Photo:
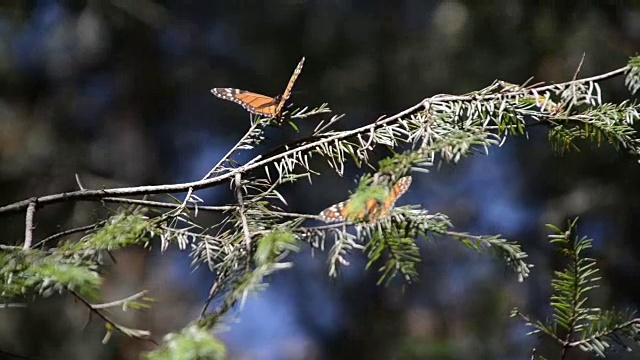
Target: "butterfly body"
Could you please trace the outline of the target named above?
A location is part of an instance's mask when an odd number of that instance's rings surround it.
[[[264,95],[244,90],[229,88],[215,88],[211,90],[214,95],[225,100],[235,102],[251,113],[263,116],[272,117],[280,117],[283,108],[290,95],[294,84],[302,69],[305,60],[304,56],[298,64],[286,87],[284,92],[280,95],[275,97],[271,97]]]
[[[395,204],[396,200],[406,192],[411,184],[412,180],[411,176],[407,176],[398,180],[388,192],[379,196],[370,196],[364,199],[358,197],[357,194],[348,200],[336,204],[324,210],[320,215],[323,221],[328,222],[337,222],[349,220],[367,220],[371,222],[387,216]]]

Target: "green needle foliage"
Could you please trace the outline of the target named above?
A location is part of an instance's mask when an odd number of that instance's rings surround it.
[[[635,56],[630,59],[628,68],[625,80],[625,86],[630,90],[631,94],[636,94],[640,88],[640,56]]]
[[[21,299],[27,299],[33,296],[47,297],[57,293],[62,293],[68,290],[72,290],[89,298],[95,299],[98,295],[101,278],[98,272],[99,268],[97,263],[63,255],[59,252],[49,252],[32,249],[26,252],[18,248],[11,251],[0,252],[0,298],[6,302]]]
[[[256,265],[259,266],[272,264],[278,261],[280,257],[281,257],[289,252],[296,252],[299,250],[296,244],[296,239],[294,234],[285,230],[277,230],[269,233],[258,240],[258,243],[255,256]]]
[[[109,251],[137,244],[146,244],[149,240],[155,226],[154,222],[142,215],[143,209],[138,209],[133,213],[123,212],[110,217],[101,228],[77,241],[64,241],[57,247],[47,250],[34,248],[24,251],[19,247],[5,249],[0,255],[0,295],[4,301],[8,301],[18,298],[27,298],[32,295],[47,297],[55,293],[62,293],[69,289],[89,299],[97,299],[101,282],[99,271],[102,265],[103,251]]]
[[[103,226],[95,232],[84,237],[78,241],[67,241],[60,245],[57,249],[61,251],[66,251],[72,253],[76,253],[84,251],[112,251],[129,246],[138,245],[146,246],[154,232],[157,224],[144,215],[145,209],[137,209],[132,213],[126,211],[116,214],[109,218]]]
[[[378,284],[384,283],[388,284],[399,272],[407,282],[411,282],[416,279],[418,275],[416,266],[421,260],[419,248],[412,237],[407,236],[397,229],[392,229],[388,232],[378,232],[374,234],[366,246],[368,251],[367,253],[369,260],[366,267],[369,268],[386,254],[386,258],[382,266],[378,270],[380,274]]]
[[[163,345],[159,348],[151,352],[146,353],[146,360],[188,360],[203,359],[214,360],[226,358],[226,350],[224,344],[219,340],[214,337],[208,329],[195,325],[186,326],[181,332],[168,334],[164,337]]]
[[[555,245],[566,261],[566,266],[561,270],[554,272],[554,277],[551,282],[553,290],[550,301],[553,312],[552,317],[546,322],[535,320],[515,309],[511,315],[520,317],[526,321],[527,325],[535,329],[528,334],[542,334],[551,338],[562,347],[562,359],[566,358],[570,350],[576,348],[588,352],[592,352],[601,357],[605,357],[605,353],[610,349],[612,345],[617,345],[630,351],[628,344],[634,343],[640,346],[640,318],[635,318],[633,312],[622,312],[614,310],[603,310],[598,307],[589,306],[588,294],[598,287],[599,273],[595,260],[586,256],[585,252],[592,247],[592,239],[585,237],[579,237],[577,233],[577,218],[569,222],[566,230],[562,230],[552,225],[546,225],[556,233],[549,236],[550,242]]]

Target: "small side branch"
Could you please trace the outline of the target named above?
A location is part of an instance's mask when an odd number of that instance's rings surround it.
[[[215,173],[219,171],[221,166],[228,161],[235,151],[237,151],[240,146],[245,144],[246,141],[261,123],[257,121],[252,124],[250,128],[240,140],[228,151],[210,171],[201,179],[206,180]]]
[[[109,197],[101,199],[101,201],[106,202],[139,205],[148,207],[153,208],[169,208],[173,209],[180,205],[180,204],[164,202],[145,200],[138,199],[122,198]],[[187,205],[186,204],[182,207],[192,210],[206,211],[221,212],[231,210],[236,206],[209,206],[201,205],[203,206]]]
[[[31,357],[23,355],[18,354],[1,349],[0,350],[0,354],[6,355],[10,357],[9,358],[21,359],[30,360],[40,360],[37,358]]]
[[[65,236],[68,235],[93,229],[105,223],[106,222],[102,221],[97,223],[80,227],[75,228],[66,230],[52,235],[36,243],[34,246],[37,247],[46,243]]]
[[[137,293],[126,298],[106,303],[98,304],[93,304],[90,306],[94,309],[104,309],[106,308],[119,306],[131,301],[136,300],[144,296],[148,293],[148,290],[144,290]]]
[[[210,290],[209,295],[202,308],[200,318],[204,318],[206,311],[214,297],[217,295],[221,288],[220,283],[220,276],[218,276],[218,277],[214,282]]]
[[[105,322],[111,325],[115,328],[117,328],[118,324],[113,321],[107,316],[105,315],[101,312],[96,309],[93,304],[76,292],[74,290],[68,289],[69,292],[77,299],[85,305],[88,309],[99,317]]]
[[[581,346],[588,343],[592,341],[596,338],[601,337],[613,336],[616,332],[624,329],[630,327],[640,325],[640,318],[635,318],[633,319],[618,325],[609,330],[605,332],[604,331],[593,335],[585,339],[580,340],[571,342],[566,342],[556,337],[557,341],[564,346],[572,347],[576,347]]]
[[[150,332],[145,330],[133,329],[128,328],[119,324],[112,320],[105,314],[98,309],[105,307],[103,303],[101,308],[93,304],[76,292],[72,290],[67,288],[70,294],[71,294],[77,299],[85,305],[91,312],[99,317],[106,323],[114,329],[115,329],[130,337],[141,340],[149,341],[157,345],[159,344],[154,340],[150,338]],[[135,296],[140,294],[136,294]]]
[[[33,221],[36,208],[36,202],[32,200],[28,205],[26,212],[25,221],[25,236],[23,249],[26,250],[30,248],[33,240],[33,228],[34,230]]]
[[[248,222],[246,218],[243,198],[242,189],[241,178],[240,173],[236,173],[235,178],[236,195],[240,208],[239,213],[241,217],[243,230],[244,234],[245,243],[247,251],[249,255],[251,251],[251,234],[248,226]]]

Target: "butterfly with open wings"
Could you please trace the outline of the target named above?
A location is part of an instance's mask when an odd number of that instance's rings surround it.
[[[406,176],[401,178],[395,183],[386,196],[382,200],[375,198],[366,199],[363,206],[359,206],[355,204],[353,199],[341,202],[326,209],[320,213],[321,220],[328,223],[333,222],[337,222],[351,220],[367,220],[371,222],[375,221],[387,215],[395,204],[396,200],[408,190],[412,181],[412,176]]]
[[[239,104],[248,111],[255,114],[270,117],[280,117],[283,108],[290,95],[294,84],[302,69],[305,60],[304,56],[298,64],[286,87],[284,92],[280,95],[275,97],[271,97],[253,92],[231,88],[215,88],[211,90],[214,95],[225,100],[231,101]]]

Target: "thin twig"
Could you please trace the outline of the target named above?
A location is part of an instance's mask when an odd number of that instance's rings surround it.
[[[18,359],[33,360],[37,360],[38,358],[18,354],[7,351],[0,349],[0,354],[6,355],[13,358]]]
[[[305,214],[295,213],[283,212],[275,211],[271,211],[270,214],[274,214],[279,216],[286,217],[303,218],[311,220],[320,220],[323,218],[318,215]]]
[[[186,192],[191,186],[196,190],[216,185],[221,183],[234,175],[234,173],[230,173],[219,177],[202,181],[197,181],[186,183],[162,185],[154,185],[106,189],[94,190],[73,191],[44,196],[33,199],[26,199],[0,208],[0,213],[14,213],[22,211],[32,202],[36,201],[39,206],[43,206],[66,201],[91,200],[101,200],[106,197],[121,196],[147,195],[154,194],[178,192]]]
[[[216,311],[208,315],[202,316],[200,322],[203,326],[210,327],[216,323],[215,320],[219,319],[223,315],[227,312],[236,304],[238,300],[232,297],[227,297],[219,307]]]
[[[76,181],[80,190],[85,190],[85,189],[82,183],[81,182],[79,175],[76,172],[75,177]]]
[[[33,221],[36,208],[36,202],[32,200],[28,205],[25,218],[25,236],[23,249],[26,250],[30,248],[33,240],[33,228],[34,230]]]
[[[476,235],[472,235],[470,234],[453,231],[445,231],[441,234],[457,238],[466,238],[475,240],[481,242],[485,242],[486,238],[482,236]]]
[[[155,201],[144,200],[125,198],[108,197],[100,200],[106,202],[120,203],[127,204],[133,204],[156,208],[175,208],[181,204]],[[231,210],[237,206],[207,206],[185,205],[184,207],[191,210],[195,210],[197,208],[198,210],[220,212]]]
[[[177,215],[181,214],[183,210],[187,207],[187,203],[191,197],[193,193],[194,189],[193,188],[189,188],[186,195],[184,200],[181,204],[176,207],[171,211],[164,215],[165,216],[173,216],[173,214]]]
[[[0,309],[9,308],[26,308],[29,306],[25,303],[0,303]]]
[[[514,129],[518,129],[519,125],[509,125],[505,126],[484,126],[483,129],[488,130],[499,130],[503,129],[507,130]],[[550,125],[550,123],[546,121],[542,120],[544,121],[539,121],[534,123],[526,124],[525,123],[524,128],[529,128],[541,126],[546,126]]]
[[[102,309],[112,307],[119,306],[125,303],[135,300],[144,296],[148,293],[148,290],[144,290],[137,293],[126,298],[106,303],[98,304],[93,304],[91,305],[93,309]]]
[[[220,289],[220,284],[219,277],[217,277],[212,286],[210,290],[209,295],[202,308],[200,318],[204,318],[206,311],[214,297],[215,297]]]
[[[317,126],[312,135],[314,136],[318,136],[319,135],[324,131],[340,120],[344,117],[344,114],[343,114],[332,117],[328,123],[324,124],[321,123]]]
[[[527,94],[535,91],[539,93],[549,90],[570,85],[574,83],[580,83],[593,82],[610,78],[623,74],[630,68],[626,65],[625,67],[617,69],[607,73],[587,78],[555,84],[537,87],[523,89],[522,91],[510,93],[509,95],[515,95],[520,93]],[[505,94],[498,93],[500,94],[492,94],[477,96],[479,95],[436,95],[432,97],[424,99],[420,104],[426,104],[435,101],[443,102],[464,101],[493,100],[502,98]]]
[[[565,86],[569,85],[574,82],[579,83],[594,82],[614,77],[625,73],[629,69],[629,65],[621,68],[602,74],[594,76],[573,81],[540,87],[541,88],[537,88],[537,91],[543,91],[551,89],[558,86]]]
[[[68,235],[89,230],[94,229],[99,226],[106,221],[97,222],[99,223],[84,226],[66,230],[52,235],[36,243],[33,247],[37,247],[43,245],[48,242],[59,238]]]
[[[101,312],[94,308],[93,304],[91,303],[82,296],[73,290],[69,289],[68,288],[69,293],[71,293],[74,297],[82,302],[86,307],[90,309],[90,311],[100,317],[102,320],[118,329],[118,325],[107,316],[105,315]]]
[[[249,129],[237,143],[227,152],[209,172],[201,179],[204,180],[208,179],[213,173],[217,172],[219,167],[230,158],[230,157],[246,140],[261,123],[257,121],[251,125]]]
[[[136,339],[142,340],[149,341],[157,345],[159,345],[156,341],[147,336],[141,335],[135,334],[137,333],[125,332],[123,331],[123,327],[118,324],[112,320],[106,315],[102,312],[95,308],[94,305],[72,289],[67,288],[70,294],[71,294],[77,299],[81,301],[88,309],[114,328],[127,334],[127,335]],[[146,330],[145,333],[149,333]]]
[[[239,214],[241,218],[244,235],[245,244],[248,254],[252,253],[251,252],[251,234],[248,226],[248,222],[245,213],[244,203],[242,191],[241,176],[238,172],[235,177],[236,196],[238,203],[240,207]]]
[[[329,230],[337,228],[341,228],[347,226],[355,225],[358,222],[350,221],[346,221],[342,222],[338,222],[330,224],[318,226],[308,227],[299,227],[292,230],[297,233],[304,233],[312,231],[322,231]],[[257,231],[253,234],[260,234],[267,231]]]
[[[571,111],[571,110],[575,104],[576,98],[576,85],[577,81],[576,80],[579,73],[583,64],[586,54],[587,53],[583,53],[580,61],[572,79],[571,91],[572,93],[572,100],[567,111]]]
[[[516,311],[516,314],[521,318],[530,326],[531,326],[535,327],[538,331],[547,335],[553,339],[553,340],[558,341],[561,345],[563,340],[559,338],[556,334],[547,327],[545,326],[539,327],[536,325],[534,325],[534,321],[528,316],[526,314],[519,312],[521,311]]]
[[[584,61],[586,54],[587,53],[583,53],[580,61],[572,79],[572,83],[573,81],[575,84],[578,75],[580,71]]]

